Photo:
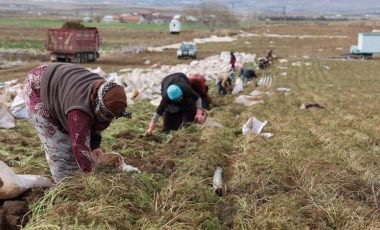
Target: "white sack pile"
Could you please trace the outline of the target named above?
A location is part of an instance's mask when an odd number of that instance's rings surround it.
[[[21,113],[24,115],[25,111],[20,111],[26,109],[25,104],[22,99],[16,99],[19,101],[15,102],[12,102],[12,99],[16,97],[17,95],[21,90],[21,84],[18,83],[17,79],[5,82],[1,82],[0,89],[0,128],[7,128],[5,129],[14,128],[15,126],[15,119],[19,116],[22,116]],[[13,113],[17,113],[17,116]]]
[[[133,104],[139,100],[150,100],[150,104],[157,106],[161,98],[160,92],[162,79],[168,75],[178,72],[181,72],[188,76],[191,73],[199,73],[204,75],[209,80],[216,80],[221,73],[228,70],[230,66],[229,62],[230,58],[230,52],[225,51],[218,55],[211,56],[201,60],[195,60],[188,64],[179,64],[174,66],[164,65],[158,68],[138,69],[130,69],[132,68],[121,69],[119,74],[109,74],[107,80],[110,81],[114,81],[119,84],[124,86],[128,101],[129,104]],[[238,63],[255,63],[256,56],[255,54],[235,53]],[[89,69],[94,72],[103,72],[99,69],[93,70]]]

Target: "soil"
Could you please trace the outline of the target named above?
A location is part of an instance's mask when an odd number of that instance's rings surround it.
[[[26,225],[29,220],[29,204],[40,198],[44,193],[42,189],[34,189],[28,191],[13,199],[4,201],[0,201],[0,230],[17,230]]]
[[[7,229],[11,230],[16,229],[20,229],[19,225],[20,226],[24,226],[27,223],[28,219],[27,212],[29,211],[28,207],[28,203],[26,201],[18,200],[11,200],[9,201],[5,201],[1,207],[0,208],[0,229]]]

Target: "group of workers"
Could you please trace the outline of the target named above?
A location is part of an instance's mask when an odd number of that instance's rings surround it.
[[[97,162],[105,155],[100,147],[102,137],[101,132],[107,128],[114,119],[123,118],[131,118],[132,114],[126,110],[127,106],[127,97],[123,87],[113,82],[108,82],[101,76],[77,65],[64,63],[56,63],[52,64],[39,66],[28,73],[24,82],[22,94],[29,114],[28,118],[34,127],[40,139],[44,146],[45,154],[54,182],[59,183],[64,179],[78,172],[91,172]],[[151,135],[159,117],[163,115],[163,131],[177,130],[186,124],[194,122],[203,123],[204,119],[203,108],[208,108],[210,100],[207,94],[208,87],[205,79],[201,74],[188,77],[182,73],[175,73],[165,77],[161,84],[162,99],[153,116],[145,135]]]
[[[100,147],[101,139],[101,132],[107,128],[114,119],[123,118],[131,118],[131,113],[127,111],[127,100],[125,91],[123,87],[113,82],[108,82],[101,76],[77,65],[65,63],[54,63],[52,64],[39,66],[28,73],[25,79],[22,93],[29,114],[28,118],[34,127],[44,147],[46,158],[54,181],[58,183],[69,176],[79,172],[91,172],[97,162],[104,154]],[[191,74],[187,76],[182,73],[175,73],[167,76],[161,81],[161,92],[162,100],[153,115],[145,134],[151,135],[160,116],[163,116],[163,131],[177,130],[185,125],[193,122],[202,124],[204,120],[204,111],[209,108],[211,100],[208,94],[208,87],[205,77],[200,74]],[[231,51],[231,70],[223,74],[218,84],[218,94],[223,95],[227,93],[227,86],[231,86],[235,73],[235,57]],[[239,65],[239,74],[244,82],[257,76],[252,69],[245,68]]]
[[[273,60],[273,56],[272,54],[273,50],[270,50],[266,56],[261,58],[259,58],[259,63],[258,65],[259,69],[263,69],[262,70],[266,68],[270,65],[272,64]]]

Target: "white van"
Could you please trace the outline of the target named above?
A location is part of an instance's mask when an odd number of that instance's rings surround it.
[[[108,22],[114,22],[114,19],[112,15],[107,15],[109,16],[104,16],[102,20],[102,21],[107,23]]]
[[[179,34],[181,30],[181,22],[177,19],[172,19],[169,25],[169,32],[172,34]]]

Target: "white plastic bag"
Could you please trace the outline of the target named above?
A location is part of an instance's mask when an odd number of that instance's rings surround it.
[[[18,95],[16,95],[10,108],[10,111],[13,116],[18,119],[27,119],[29,115],[28,114],[28,113],[25,101],[23,98]]]
[[[15,174],[12,170],[8,165],[1,161],[0,162],[0,200],[4,200],[9,199],[16,197],[20,195],[26,191],[31,188],[41,187],[45,187],[50,188],[53,184],[48,178],[41,176],[37,175],[21,174]]]
[[[119,153],[115,152],[107,152],[109,153],[104,153],[104,154],[101,158],[97,159],[97,163],[101,165],[113,165],[119,170],[123,172],[134,173],[141,173],[141,171],[137,168],[130,165],[127,165],[124,161],[124,159]]]
[[[263,128],[267,123],[267,121],[262,122],[257,119],[253,116],[251,116],[248,120],[243,126],[242,129],[243,135],[246,135],[251,133],[256,134],[260,134]]]
[[[235,103],[244,105],[244,106],[248,107],[256,104],[263,103],[265,102],[260,98],[262,97],[247,95],[241,95],[235,98]]]
[[[15,119],[12,115],[8,110],[7,106],[4,103],[0,103],[0,128],[7,128],[5,129],[14,128],[15,126]]]
[[[239,78],[238,78],[235,83],[235,85],[232,91],[232,95],[237,95],[238,93],[243,91],[243,83],[241,79]]]

